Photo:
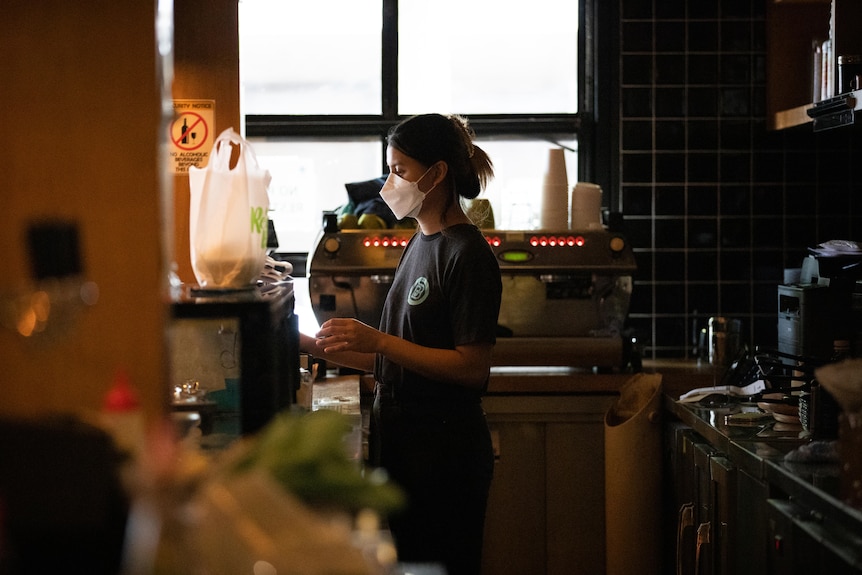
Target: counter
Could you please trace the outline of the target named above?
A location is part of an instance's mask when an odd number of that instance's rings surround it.
[[[628,372],[595,372],[589,369],[564,367],[519,366],[515,367],[492,367],[488,391],[489,395],[532,393],[544,394],[599,393],[616,394],[622,385],[634,375]],[[708,363],[691,360],[644,360],[643,365],[643,373],[662,373],[662,386],[666,393],[677,396],[690,389],[716,384],[723,375]]]
[[[553,367],[519,367],[514,368],[493,368],[487,393],[483,401],[494,449],[495,466],[487,510],[482,572],[497,575],[520,575],[524,573],[569,574],[575,564],[581,573],[605,573],[604,516],[604,416],[631,373],[594,373],[590,370]],[[363,375],[360,380],[362,401],[367,401],[373,389],[373,377]]]
[[[667,525],[674,525],[678,542],[683,529],[680,501],[694,500],[695,514],[712,507],[706,515],[693,521],[693,525],[709,523],[722,526],[722,533],[714,532],[715,546],[710,560],[713,568],[699,572],[768,573],[797,573],[801,561],[832,565],[832,572],[862,573],[862,512],[841,501],[841,465],[837,463],[803,463],[786,460],[784,456],[810,441],[799,437],[799,430],[780,431],[773,421],[750,427],[727,425],[725,415],[757,407],[751,404],[735,403],[717,408],[678,402],[678,394],[664,396],[666,440],[670,462],[665,462],[675,504],[667,510]],[[693,478],[687,487],[681,477],[687,474]],[[811,573],[825,573],[820,566]],[[683,554],[677,549],[677,563]]]
[[[785,460],[786,454],[807,443],[808,439],[800,439],[798,431],[775,431],[772,422],[757,427],[730,426],[725,423],[725,415],[740,411],[745,405],[738,404],[723,408],[705,408],[692,404],[681,403],[669,396],[665,396],[665,405],[669,413],[675,416],[707,440],[711,445],[752,476],[778,488],[783,493],[822,515],[827,520],[862,535],[862,512],[843,503],[840,498],[840,465],[836,463],[793,463]]]
[[[495,469],[488,506],[483,572],[499,575],[519,575],[523,573],[568,574],[574,564],[584,573],[605,573],[605,472],[604,417],[624,385],[635,374],[623,372],[597,372],[587,369],[518,366],[492,368],[488,391],[483,401],[495,451]],[[662,387],[676,396],[695,387],[715,384],[717,375],[712,366],[694,361],[644,362],[643,371],[662,374]],[[347,387],[353,393],[355,376],[331,377],[314,383],[312,403],[320,404],[325,396],[331,398],[344,395]],[[363,374],[359,379],[360,406],[365,417],[373,390],[373,377]]]

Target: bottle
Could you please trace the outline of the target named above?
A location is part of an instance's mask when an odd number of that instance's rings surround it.
[[[132,385],[130,377],[124,369],[118,369],[115,374],[110,387],[103,400],[102,413],[102,421],[106,430],[113,437],[116,447],[125,454],[134,459],[139,455],[143,447],[144,439],[144,427],[143,416],[137,392]]]

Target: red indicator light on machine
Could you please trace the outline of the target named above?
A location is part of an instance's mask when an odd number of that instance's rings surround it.
[[[409,242],[409,238],[400,238],[396,236],[384,236],[380,237],[365,237],[362,243],[363,247],[405,247]]]
[[[542,246],[559,247],[566,247],[583,246],[585,243],[585,239],[581,236],[557,236],[532,236],[529,241],[530,245],[534,247]]]
[[[499,237],[495,236],[491,237],[492,236],[486,236],[486,239],[489,244],[490,245],[494,247],[499,247],[502,243],[501,239]]]

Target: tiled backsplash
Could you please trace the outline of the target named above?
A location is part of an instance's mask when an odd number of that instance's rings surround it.
[[[766,131],[765,0],[620,0],[620,183],[619,205],[638,263],[629,322],[643,346],[645,357],[691,357],[697,332],[714,314],[742,319],[745,341],[764,347],[777,345],[777,286],[783,282],[783,269],[799,267],[809,248],[829,239],[862,239],[862,128],[840,129],[813,134],[810,125],[781,132]]]

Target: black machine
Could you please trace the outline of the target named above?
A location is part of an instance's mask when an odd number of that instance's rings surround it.
[[[266,425],[274,415],[294,403],[296,391],[299,387],[299,348],[298,319],[295,313],[292,280],[265,283],[242,290],[213,291],[191,289],[171,305],[172,317],[169,333],[172,354],[171,369],[171,383],[175,389],[172,406],[175,412],[198,412],[201,418],[201,427],[205,433],[212,431],[234,436],[252,433]]]

